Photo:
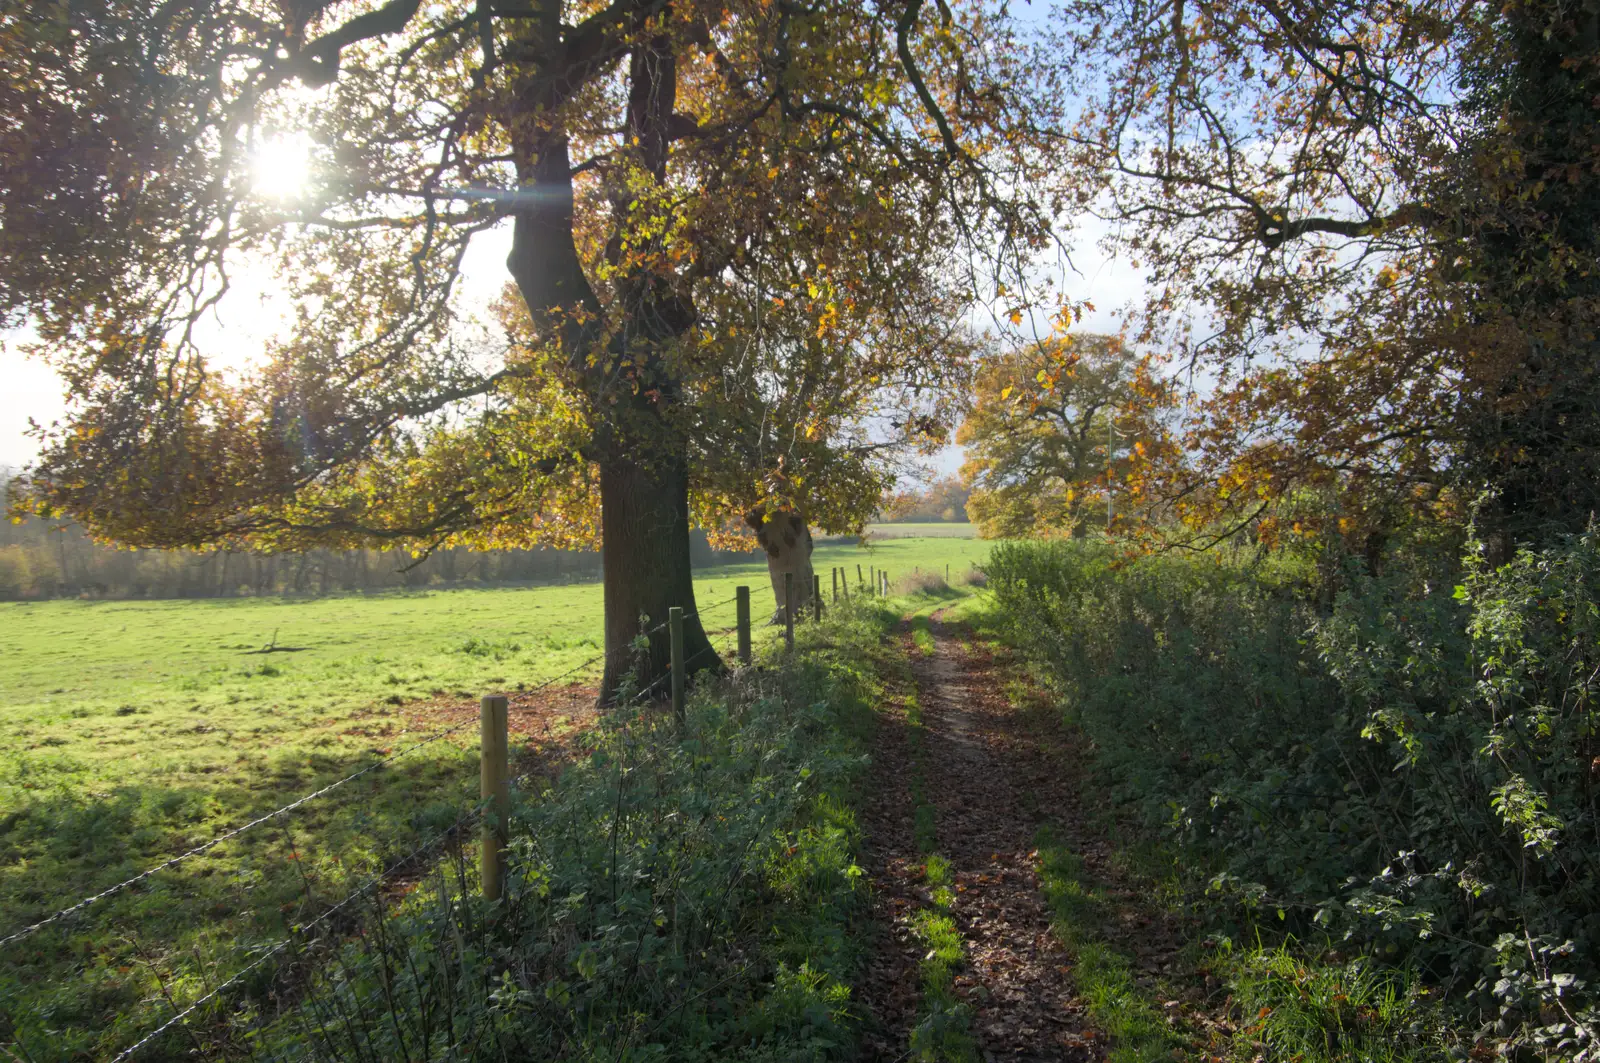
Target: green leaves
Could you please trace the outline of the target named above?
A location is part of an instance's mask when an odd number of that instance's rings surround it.
[[[1347,571],[1331,609],[1299,596],[1244,556],[1186,560],[1164,555],[1117,566],[1106,548],[1072,543],[1001,545],[986,566],[1011,638],[1052,675],[1066,706],[1093,744],[1096,779],[1113,800],[1176,849],[1184,862],[1215,869],[1212,882],[1233,909],[1264,923],[1262,934],[1329,934],[1389,964],[1419,964],[1469,982],[1484,976],[1487,953],[1503,933],[1524,958],[1502,955],[1497,969],[1527,968],[1528,943],[1574,941],[1574,951],[1536,961],[1572,982],[1524,972],[1506,990],[1524,1015],[1597,973],[1588,912],[1600,904],[1600,875],[1586,856],[1599,828],[1592,803],[1596,679],[1600,671],[1600,538],[1593,532],[1522,553],[1496,570],[1472,562],[1462,583],[1395,561],[1382,579]],[[1471,1026],[1499,1016],[1474,1014],[1489,983],[1451,1000]]]

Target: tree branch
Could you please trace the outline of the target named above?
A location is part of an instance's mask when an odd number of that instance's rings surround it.
[[[293,61],[302,82],[311,87],[325,86],[337,78],[341,49],[360,41],[397,32],[403,29],[419,10],[422,0],[391,0],[379,9],[359,15],[309,44],[296,55]]]
[[[897,51],[902,67],[930,118],[934,121],[947,152],[953,158],[962,158],[965,154],[956,139],[943,113],[928,88],[917,65],[909,44],[909,34],[915,26],[923,0],[910,0],[896,26],[896,37]]]
[[[1418,202],[1402,204],[1389,214],[1360,219],[1343,219],[1311,217],[1289,221],[1278,215],[1261,208],[1253,208],[1257,221],[1257,239],[1270,250],[1277,248],[1290,240],[1297,239],[1309,233],[1324,233],[1354,238],[1376,235],[1392,229],[1424,224],[1436,217],[1433,211]]]

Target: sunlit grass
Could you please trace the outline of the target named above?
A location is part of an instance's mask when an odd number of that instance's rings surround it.
[[[417,741],[439,726],[425,711],[429,702],[469,704],[483,694],[531,688],[598,655],[602,642],[602,591],[598,582],[533,588],[404,592],[311,599],[0,603],[0,937]],[[276,937],[312,903],[329,903],[378,866],[446,827],[477,799],[476,727],[471,727],[92,908],[82,918],[35,934],[0,955],[0,1014],[48,1016],[61,1059],[100,1043],[124,1043],[160,1007],[160,980],[192,961],[227,970],[250,942]],[[959,540],[899,540],[870,548],[821,544],[813,559],[828,595],[830,566],[906,569],[967,565],[987,554],[988,544]],[[757,644],[778,634],[762,624],[773,602],[763,562],[697,572],[696,603],[713,638],[733,628],[735,586],[751,586]],[[597,663],[570,678],[593,682]]]

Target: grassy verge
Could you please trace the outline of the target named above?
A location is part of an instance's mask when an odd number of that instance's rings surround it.
[[[1291,940],[1274,945],[1239,946],[1214,932],[1190,943],[1172,982],[1141,980],[1128,956],[1116,949],[1111,900],[1085,871],[1082,862],[1047,828],[1036,838],[1043,889],[1052,910],[1054,932],[1075,952],[1074,976],[1091,1015],[1113,1040],[1109,1063],[1140,1063],[1205,1057],[1243,1063],[1265,1059],[1315,1063],[1419,1063],[1444,1059],[1438,1047],[1439,1015],[1415,981],[1362,959],[1344,960],[1332,948]],[[1208,1036],[1172,1022],[1161,1004],[1198,987],[1206,977],[1221,989],[1220,1018]]]
[[[871,662],[891,620],[882,610],[839,609],[825,625],[802,625],[794,657],[769,654],[764,665],[695,691],[682,732],[656,712],[611,715],[587,738],[586,756],[547,791],[517,807],[508,896],[491,906],[477,897],[470,866],[445,864],[397,906],[375,906],[364,922],[304,951],[321,952],[318,962],[263,980],[224,1008],[254,1017],[253,1055],[274,1060],[480,1059],[817,1061],[848,1058],[855,1049],[849,985],[859,957],[852,928],[863,896],[853,804],[878,688]]]
[[[1056,833],[1046,828],[1036,839],[1042,886],[1052,910],[1054,931],[1075,955],[1074,977],[1093,1017],[1113,1040],[1110,1060],[1120,1063],[1199,1058],[1240,1063],[1288,1059],[1300,1063],[1418,1063],[1445,1059],[1442,1010],[1415,974],[1336,949],[1330,941],[1301,939],[1239,919],[1239,913],[1206,893],[1207,876],[1192,852],[1181,850],[1158,832],[1145,828],[1100,792],[1084,793],[1092,827],[1118,840],[1112,862],[1119,879],[1145,898],[1160,898],[1135,915],[1157,916],[1156,905],[1181,905],[1195,917],[1193,934],[1170,969],[1157,973],[1137,968],[1125,942],[1127,900],[1116,902]],[[1048,670],[1008,652],[1008,625],[992,594],[980,594],[964,600],[946,615],[964,622],[1002,654],[1007,692],[1024,711],[1061,713],[1059,699],[1050,691]],[[1168,1021],[1174,1001],[1182,1001],[1177,1024]]]
[[[922,995],[918,1022],[911,1035],[910,1056],[921,1063],[971,1063],[978,1058],[976,1042],[972,1033],[970,1009],[954,995],[954,974],[966,962],[964,943],[951,914],[954,877],[950,861],[930,848],[924,850],[924,881],[931,899],[928,906],[914,913],[912,926],[925,953],[919,967]],[[919,836],[923,820],[918,816]]]
[[[1183,1050],[1194,1047],[1173,1029],[1162,1010],[1137,980],[1131,962],[1108,942],[1105,895],[1086,878],[1081,860],[1047,828],[1036,839],[1041,885],[1052,913],[1052,931],[1074,953],[1073,977],[1093,1019],[1112,1039],[1109,1063],[1150,1063],[1185,1057]]]

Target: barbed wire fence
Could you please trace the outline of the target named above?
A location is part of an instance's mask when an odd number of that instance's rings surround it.
[[[260,952],[250,962],[181,1007],[162,980],[162,994],[175,1013],[111,1058],[113,1063],[126,1063],[170,1032],[182,1027],[197,1013],[273,961],[300,946],[315,943],[314,934],[406,869],[437,853],[447,842],[462,840],[471,824],[484,819],[488,798],[477,801],[454,820],[372,874],[336,902],[273,943],[242,942],[227,950],[226,957],[248,950]],[[288,815],[420,750],[483,723],[478,716],[439,729],[404,748],[385,755],[359,769],[156,864],[131,877],[85,897],[0,939],[1,950],[44,930],[82,916],[99,903],[269,824],[286,825]],[[703,619],[705,614],[745,600],[735,624],[713,637],[707,631],[705,644],[683,662],[688,673],[709,654],[723,656],[731,640],[743,634],[742,646],[749,637],[748,589],[742,588],[740,594],[682,614],[681,620]],[[608,655],[604,651],[517,694],[518,710],[532,708],[534,697],[603,663]],[[608,707],[613,711],[634,707],[659,694],[674,675],[669,667],[648,684]],[[577,684],[568,684],[564,692],[574,703],[595,693]],[[651,637],[670,627],[670,618],[640,631],[640,637]],[[520,788],[535,774],[530,770],[506,781]],[[309,879],[305,879],[306,899],[311,900]]]

